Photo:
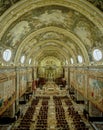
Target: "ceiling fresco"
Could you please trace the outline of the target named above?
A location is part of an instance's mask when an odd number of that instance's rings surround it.
[[[37,30],[41,28],[44,28],[50,26],[54,26],[66,29],[71,28],[74,20],[73,17],[75,17],[75,16],[72,10],[70,11],[69,9],[61,7],[62,6],[48,6],[44,8],[43,7],[38,9],[33,10],[25,14],[21,17],[15,22],[10,26],[5,34],[7,35],[3,37],[5,38],[3,39],[7,39],[6,42],[6,44],[10,44],[11,46],[15,46],[21,40],[25,37],[32,32]]]
[[[23,1],[21,0],[0,0],[0,15],[1,15],[9,8],[15,4],[20,1]],[[95,6],[102,11],[103,11],[103,1],[101,0],[85,0],[89,2]]]
[[[4,43],[4,39],[6,39],[5,42],[5,44],[9,45],[12,47],[19,45],[24,38],[32,32],[37,30],[43,28],[50,26],[55,26],[61,28],[63,28],[77,34],[82,39],[84,43],[88,44],[89,47],[92,46],[94,42],[92,40],[94,37],[98,39],[95,40],[101,39],[100,35],[96,35],[97,31],[95,30],[98,30],[91,22],[78,12],[76,12],[72,10],[68,9],[64,7],[64,8],[60,6],[46,6],[48,7],[36,9],[29,12],[20,18],[14,23],[10,26],[4,36],[3,41],[3,45]],[[47,32],[43,38],[45,39],[46,37],[53,38],[53,34],[55,38],[57,35],[57,38],[61,37],[61,38],[63,41],[65,37],[60,35],[54,34],[52,33],[51,35],[48,31],[48,35]],[[92,41],[92,45],[91,46],[91,41]],[[91,35],[93,34],[94,36]],[[95,36],[94,34],[95,32]]]
[[[15,20],[13,20],[10,24],[5,26],[4,28],[6,28],[4,33],[1,37],[0,44],[0,54],[2,57],[2,51],[7,48],[11,48],[13,56],[12,57],[12,62],[19,62],[22,55],[25,55],[27,58],[27,62],[32,56],[32,59],[38,60],[38,63],[43,64],[39,62],[44,60],[44,58],[49,56],[51,57],[55,57],[61,61],[63,60],[63,63],[67,58],[69,63],[72,56],[75,62],[77,62],[77,56],[80,55],[83,57],[85,64],[87,61],[87,63],[93,60],[92,55],[92,53],[91,53],[93,49],[98,47],[102,49],[103,49],[103,33],[101,32],[101,28],[99,29],[89,18],[88,20],[90,14],[86,14],[88,17],[84,16],[82,12],[78,11],[73,8],[70,8],[66,6],[60,5],[59,1],[57,0],[57,3],[50,5],[50,1],[48,0],[49,5],[44,5],[40,7],[38,7],[38,3],[43,1],[41,0],[42,1],[37,1],[37,7],[36,4],[32,6],[32,9],[25,13],[25,12],[21,15]],[[8,7],[9,9],[11,5],[13,8],[17,3],[17,6],[15,6],[19,8],[19,4],[19,0],[5,0],[5,2],[1,0],[0,0],[0,4],[1,14],[5,15],[5,13],[3,14],[3,8]],[[25,0],[21,1],[20,1],[22,5],[22,1],[23,3],[24,8],[27,3],[27,1]],[[94,4],[92,0],[87,0],[90,2]],[[102,3],[102,0],[101,2],[98,3]],[[75,0],[72,1],[75,2]]]

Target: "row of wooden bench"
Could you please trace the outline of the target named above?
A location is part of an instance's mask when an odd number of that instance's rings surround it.
[[[51,98],[43,98],[42,101],[42,105],[40,109],[39,114],[37,117],[36,127],[35,130],[47,130],[48,126],[47,122],[48,118],[48,100]]]
[[[17,128],[13,128],[13,130],[30,130],[31,123],[33,116],[34,113],[37,105],[39,101],[39,99],[37,98],[35,99],[33,99],[30,106],[28,108],[20,123],[18,127]]]
[[[67,122],[65,117],[65,113],[64,109],[62,105],[61,97],[55,97],[53,98],[54,100],[55,105],[56,119],[56,130],[69,130],[69,126]]]

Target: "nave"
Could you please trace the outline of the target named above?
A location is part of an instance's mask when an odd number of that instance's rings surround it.
[[[65,91],[63,90],[59,90],[58,88],[58,94],[49,93],[48,95],[45,95],[46,94],[43,92],[41,94],[38,89],[35,96],[34,94],[34,98],[33,96],[28,103],[28,104],[22,106],[23,108],[23,112],[22,114],[16,122],[12,125],[12,129],[10,130],[93,130],[92,126],[90,124],[87,120],[83,115],[83,108],[82,110],[83,104],[77,104],[71,99],[69,95],[66,95],[66,93],[61,93]],[[51,84],[50,82],[50,85],[55,86],[55,84]],[[48,85],[49,89],[50,87],[47,83],[46,88]],[[41,91],[45,91],[43,90],[39,90]],[[46,90],[48,90],[47,88]],[[51,92],[51,89],[50,90]],[[53,92],[53,89],[52,90]],[[46,93],[47,94],[47,91]]]
[[[82,130],[88,129],[103,130],[103,0],[0,0],[0,130],[28,130],[44,129],[51,130],[66,129],[75,130],[77,129]]]

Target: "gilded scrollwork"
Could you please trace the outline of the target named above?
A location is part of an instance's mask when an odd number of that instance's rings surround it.
[[[21,0],[0,0],[0,15],[1,15],[9,8],[17,2]]]
[[[94,5],[95,6],[102,11],[103,11],[103,0],[86,0],[88,1]]]

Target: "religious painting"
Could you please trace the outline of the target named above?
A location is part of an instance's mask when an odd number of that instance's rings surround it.
[[[19,87],[20,85],[19,90],[19,94],[20,96],[25,92],[26,88],[26,83],[27,83],[26,79],[26,75],[24,74],[25,75],[21,74],[20,76],[19,83]]]
[[[74,72],[70,72],[70,82],[71,86],[75,87],[75,81],[74,76]]]
[[[57,27],[57,25],[62,27],[67,28],[67,25],[69,28],[71,24],[72,26],[73,22],[72,16],[74,16],[74,11],[66,8],[64,8],[60,6],[45,6],[47,7],[42,7],[38,9],[36,9],[32,11],[32,16],[33,22],[32,24],[37,28],[41,28],[39,27],[51,25],[52,27],[52,25],[56,25]]]
[[[83,21],[81,18],[80,21],[79,21],[74,29],[74,34],[75,32],[78,36],[78,38],[79,36],[86,45],[87,46],[89,47],[87,48],[92,47],[93,42],[92,39],[92,33],[90,28],[92,28],[90,25],[92,24],[85,22],[87,21]]]
[[[9,31],[7,35],[7,40],[8,38],[7,43],[10,43],[11,46],[16,46],[14,45],[19,44],[20,40],[29,32],[31,28],[30,27],[28,21],[22,21],[18,23],[10,30]]]
[[[11,98],[15,92],[15,81],[14,80],[16,79],[11,79],[13,80],[9,80],[5,82],[4,83],[4,99],[6,100]]]
[[[99,79],[91,78],[91,77],[87,80],[89,80],[88,83],[88,97],[93,101],[100,106],[102,106],[103,108],[103,79],[101,78],[97,78]]]
[[[74,11],[66,8],[64,8],[60,6],[45,6],[47,7],[43,7],[36,9],[32,10],[25,14],[19,19],[10,26],[5,34],[5,35],[2,40],[2,41],[6,43],[6,45],[10,45],[11,47],[15,47],[19,45],[26,36],[35,31],[41,28],[47,27],[50,26],[56,26],[60,27],[65,28],[65,29],[70,28],[73,23],[73,19],[72,16],[74,16]],[[52,36],[56,35],[58,39],[58,34],[52,34],[51,36],[50,32],[49,34],[44,36],[44,38],[46,38]],[[61,39],[65,36],[61,35],[60,34],[59,39]]]
[[[78,85],[76,85],[78,90],[82,93],[84,94],[85,92],[85,75],[81,74],[77,74],[76,76],[77,84]]]
[[[0,108],[3,104],[4,98],[4,83],[2,81],[0,84]]]

